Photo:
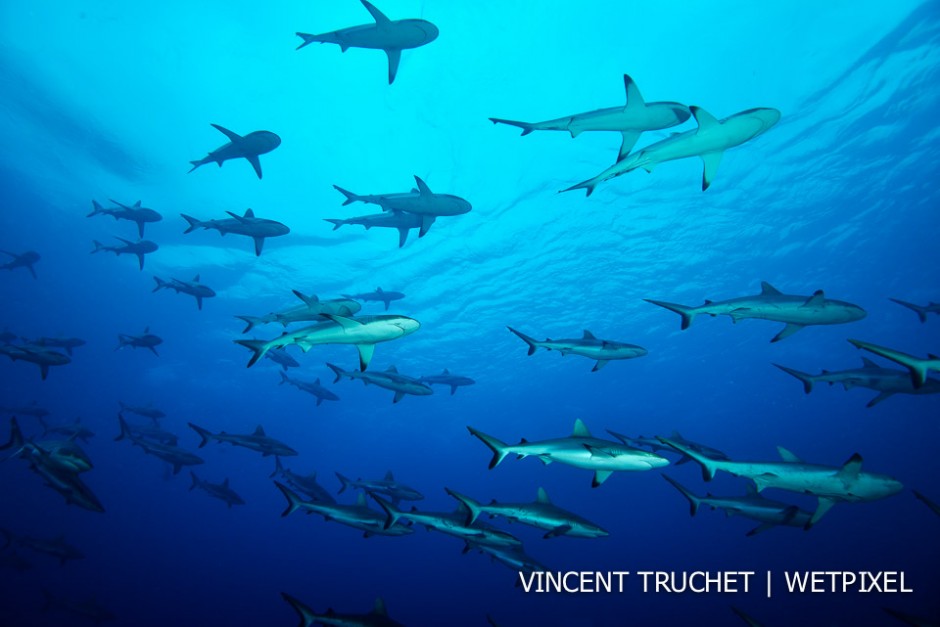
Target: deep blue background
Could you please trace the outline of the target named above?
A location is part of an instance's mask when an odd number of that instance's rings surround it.
[[[88,556],[63,568],[39,555],[27,574],[0,570],[0,623],[43,624],[68,618],[39,612],[42,587],[73,598],[95,597],[128,625],[293,624],[295,617],[278,593],[288,591],[315,608],[364,613],[381,594],[395,620],[414,625],[481,625],[487,612],[506,625],[734,624],[731,602],[772,625],[890,624],[881,605],[938,618],[937,518],[909,492],[872,504],[838,505],[811,533],[782,528],[746,539],[751,523],[708,511],[690,519],[685,501],[655,473],[617,474],[593,491],[588,471],[513,459],[488,472],[489,452],[464,429],[470,424],[507,441],[565,436],[578,416],[599,436],[607,428],[631,434],[681,433],[741,459],[772,459],[779,444],[810,461],[837,466],[859,451],[868,470],[884,472],[940,501],[936,447],[940,398],[899,396],[866,410],[873,392],[822,387],[809,396],[771,361],[810,372],[857,367],[861,354],[844,340],[854,336],[917,354],[938,351],[940,318],[921,326],[914,314],[886,300],[938,301],[938,2],[718,3],[637,7],[615,2],[500,3],[394,2],[379,5],[392,19],[421,16],[438,24],[442,36],[426,48],[404,53],[396,84],[387,86],[384,54],[323,45],[294,52],[293,31],[317,32],[368,22],[368,13],[351,1],[324,3],[172,2],[129,7],[105,2],[5,3],[0,10],[1,249],[40,251],[35,282],[24,270],[0,274],[0,326],[25,336],[72,334],[89,342],[43,383],[33,365],[0,359],[0,405],[40,402],[62,423],[80,415],[98,434],[86,448],[96,466],[85,478],[107,507],[104,516],[68,507],[18,460],[1,464],[0,526],[37,536],[65,535]],[[229,510],[127,443],[115,443],[118,401],[159,406],[184,446],[194,451],[199,439],[185,423],[246,433],[258,424],[302,453],[285,464],[338,489],[333,473],[378,479],[388,470],[426,494],[422,509],[452,508],[445,485],[483,500],[530,501],[543,485],[552,499],[611,530],[606,540],[542,539],[539,530],[513,527],[533,556],[557,570],[905,570],[912,595],[639,595],[525,595],[513,586],[515,573],[476,554],[462,556],[458,540],[422,531],[405,538],[372,538],[317,517],[278,518],[284,500],[268,479],[274,462],[247,450],[209,445],[199,475],[215,483],[227,477],[249,504]],[[294,303],[291,288],[329,297],[379,286],[408,294],[392,310],[423,322],[418,334],[377,348],[373,367],[421,375],[448,369],[478,380],[474,387],[391,403],[391,393],[347,381],[333,387],[342,402],[322,404],[284,385],[268,360],[248,371],[236,314],[259,315]],[[591,198],[554,192],[603,170],[616,156],[617,135],[531,134],[489,124],[487,116],[537,120],[623,103],[622,73],[631,73],[647,101],[676,100],[704,107],[720,118],[757,105],[780,108],[784,118],[768,135],[726,154],[711,190],[700,192],[700,161],[687,160],[607,182]],[[791,294],[825,293],[864,306],[869,317],[850,326],[809,328],[779,344],[769,344],[780,325],[704,318],[682,333],[677,316],[641,301],[650,298],[693,304],[758,292],[761,279]],[[407,191],[413,174],[474,204],[472,214],[439,219],[426,237],[398,250],[396,233],[350,226],[334,232],[320,219],[371,213],[365,206],[343,207],[332,183],[360,193]],[[92,200],[142,201],[165,216],[146,233],[161,246],[140,273],[133,258],[89,254],[92,239],[135,236],[135,225],[85,217]],[[530,358],[507,324],[539,337],[578,337],[582,330],[647,347],[650,356],[590,373],[590,361],[541,352]],[[266,178],[259,182],[243,161],[186,173],[188,163],[224,142],[210,121],[243,133],[264,128],[281,134],[284,145],[261,159]],[[209,219],[249,207],[292,228],[255,258],[248,239],[202,232],[184,236],[181,212]],[[335,345],[311,350],[291,376],[332,381],[326,361],[354,368],[355,349]],[[220,294],[198,312],[191,297],[151,292],[153,275],[188,279],[197,273]],[[744,485],[724,475],[706,487],[692,464],[666,471],[698,493],[740,494]],[[146,352],[114,351],[117,333],[137,333],[147,326],[165,339],[159,359]],[[771,491],[811,510],[812,499]],[[641,137],[640,146],[668,135],[665,131]]]

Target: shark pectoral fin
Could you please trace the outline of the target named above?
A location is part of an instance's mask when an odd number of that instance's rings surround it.
[[[46,380],[49,370],[49,365],[47,364],[41,364],[40,366],[41,374],[41,378],[42,380]]]
[[[592,482],[592,487],[595,488],[599,486],[605,482],[609,478],[613,471],[607,470],[596,470]]]
[[[808,530],[820,520],[836,503],[834,499],[819,497],[817,509],[804,527],[805,530]]]
[[[703,171],[702,186],[702,190],[704,191],[708,189],[715,177],[723,155],[723,151],[702,154],[701,156],[704,167]]]
[[[401,49],[385,49],[388,59],[388,80],[389,84],[393,83],[397,74],[401,56]]]
[[[866,406],[867,408],[871,408],[894,395],[894,392],[882,392],[872,399]]]
[[[257,257],[261,255],[264,243],[264,237],[253,237],[255,253]]]
[[[422,216],[422,220],[419,232],[419,237],[423,237],[429,230],[434,223],[435,220],[435,216]]]
[[[374,353],[375,348],[375,344],[358,344],[357,348],[359,352],[360,362],[360,370],[365,371],[370,363]],[[396,403],[397,401],[398,393],[396,393]]]
[[[778,525],[775,524],[777,523],[765,522],[752,529],[745,534],[748,538],[758,534],[773,528]]]
[[[197,306],[199,311],[200,310],[201,312],[202,308],[203,300],[201,296],[196,296]]]
[[[159,353],[157,352],[156,348],[152,346],[148,346],[149,350],[151,350],[152,351],[154,355],[159,357]]]
[[[549,539],[567,534],[572,529],[571,525],[563,524],[547,532],[543,537],[545,539]]]
[[[541,461],[544,465],[548,465],[552,463],[553,460],[552,460],[550,456],[546,455],[540,455],[542,456],[538,456],[539,461]],[[519,456],[520,458],[523,456]]]
[[[258,178],[262,180],[262,171],[260,161],[257,155],[251,156],[245,156],[246,160],[251,164]]]
[[[234,143],[239,142],[242,138],[241,136],[234,132],[219,125],[215,124],[210,125],[225,135],[228,139]]]
[[[405,393],[400,391],[396,391],[393,400],[393,404],[395,404],[399,402],[405,395]]]
[[[142,253],[138,253],[137,255],[139,262],[139,269],[143,271],[144,263],[144,254]]]
[[[601,369],[609,363],[609,360],[598,360],[592,369],[592,372],[595,372]]]
[[[636,131],[621,131],[622,139],[622,143],[618,155],[617,162],[621,161],[627,157],[638,139],[641,133]]]
[[[366,0],[362,0],[363,6],[368,10],[370,14],[378,25],[386,25],[390,24],[389,18],[382,13],[382,12],[369,2]]]
[[[770,341],[773,343],[783,340],[801,330],[805,326],[797,324],[788,324]]]
[[[405,227],[398,227],[399,235],[399,249],[405,245],[409,233],[409,229]]]

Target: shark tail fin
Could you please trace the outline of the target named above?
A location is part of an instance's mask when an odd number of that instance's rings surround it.
[[[323,219],[333,225],[333,229],[334,231],[338,229],[347,222],[342,219]]]
[[[479,516],[481,512],[480,507],[480,503],[471,498],[457,492],[449,488],[445,488],[446,492],[464,506],[466,510],[466,519],[464,522],[465,527],[473,524]]]
[[[92,200],[93,210],[85,217],[92,217],[99,214],[103,213],[104,209],[96,200]]]
[[[495,438],[473,428],[468,426],[469,433],[478,438],[493,451],[493,457],[489,465],[490,470],[494,468],[507,456],[509,447],[503,442]]]
[[[0,446],[0,450],[5,450],[13,448],[17,453],[24,445],[25,441],[16,417],[11,417],[11,426],[10,437],[7,443]]]
[[[587,197],[591,196],[597,186],[601,181],[597,178],[593,178],[581,182],[563,190],[561,192],[573,191],[579,189],[585,189]]]
[[[701,500],[694,494],[675,480],[667,475],[663,474],[662,477],[680,492],[690,503],[690,516],[695,516],[701,504]]]
[[[648,299],[643,299],[647,302],[662,307],[680,315],[681,317],[681,329],[684,330],[690,327],[696,314],[695,308],[691,307],[667,302]]]
[[[401,515],[401,511],[395,507],[392,503],[374,494],[369,495],[376,501],[386,514],[386,519],[384,525],[384,529],[389,529],[397,523]]]
[[[130,436],[130,430],[126,421],[121,413],[119,413],[118,418],[120,427],[120,431],[119,435],[114,438],[114,441],[119,441],[124,439]]]
[[[152,277],[154,278],[156,285],[152,291],[155,292],[161,289],[168,287],[168,283],[156,276]]]
[[[334,189],[335,189],[344,195],[346,199],[343,203],[343,206],[346,206],[355,202],[362,200],[362,196],[355,194],[336,185],[333,185]]]
[[[252,356],[249,360],[246,367],[250,367],[260,360],[269,349],[268,343],[262,340],[252,339],[247,340],[234,340],[235,343],[247,348],[253,352]]]
[[[190,471],[191,478],[192,482],[191,486],[189,487],[189,491],[193,490],[199,486],[200,481],[194,472]]]
[[[283,385],[284,383],[288,383],[290,380],[287,376],[283,370],[279,372],[279,373],[281,377],[281,380],[278,385]]]
[[[295,32],[296,36],[300,37],[303,41],[295,50],[298,50],[312,43],[318,42],[323,43],[322,39],[318,35],[308,34],[309,33]]]
[[[927,309],[924,307],[897,299],[891,298],[889,300],[907,308],[913,311],[917,314],[919,319],[921,323],[926,323],[927,319]]]
[[[292,490],[280,482],[275,481],[274,483],[281,492],[286,498],[289,503],[281,515],[283,518],[298,510],[303,502],[301,498]]]
[[[91,251],[91,254],[97,253],[101,251],[106,249],[105,245],[100,242],[96,240],[93,240],[94,249],[95,250]]]
[[[784,372],[800,380],[803,384],[804,392],[807,394],[811,393],[815,379],[812,375],[774,363],[773,365]]]
[[[269,478],[273,478],[284,473],[284,469],[280,461],[280,457],[275,455],[275,468],[273,472],[269,476]]]
[[[337,493],[340,494],[344,492],[346,488],[350,486],[351,481],[346,477],[338,472],[334,472],[340,482],[341,486]]]
[[[325,364],[334,372],[335,376],[333,383],[336,383],[340,381],[342,377],[346,375],[346,372],[341,368],[337,366],[330,363]]]
[[[703,480],[707,481],[711,481],[714,477],[717,470],[717,460],[712,459],[674,440],[660,436],[656,436],[658,440],[679,452],[684,454],[701,465],[702,469]]]
[[[192,217],[185,214],[179,214],[184,218],[188,224],[188,228],[184,231],[184,235],[192,232],[203,225],[203,222],[197,219]]]
[[[247,333],[251,331],[254,327],[262,323],[262,319],[258,317],[250,316],[235,316],[236,318],[241,320],[245,322],[247,326],[245,328],[241,333]]]
[[[517,127],[522,129],[521,137],[527,135],[536,130],[533,124],[518,121],[496,118],[489,118],[489,120],[495,124],[503,124]]]
[[[528,351],[527,355],[532,356],[535,352],[539,345],[539,342],[533,338],[522,333],[512,328],[507,326],[507,329],[514,334],[524,341],[528,346]]]
[[[202,448],[208,443],[211,438],[213,434],[207,430],[196,425],[190,422],[188,424],[191,428],[197,432],[201,439],[200,443],[197,448]]]

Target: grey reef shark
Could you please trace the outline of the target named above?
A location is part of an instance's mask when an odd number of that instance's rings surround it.
[[[153,431],[131,426],[119,414],[119,421],[121,430],[119,436],[114,439],[117,441],[127,438],[133,445],[140,446],[145,454],[152,455],[164,461],[172,466],[174,474],[178,474],[183,466],[200,465],[204,463],[203,459],[196,455],[177,446],[175,436],[162,432],[166,435],[156,438]],[[165,436],[170,435],[171,439]]]
[[[435,375],[427,375],[419,378],[420,382],[430,385],[445,385],[450,387],[450,394],[454,396],[459,386],[468,386],[476,383],[472,378],[452,374],[445,368],[441,374]]]
[[[433,388],[414,377],[400,374],[394,365],[383,371],[378,372],[372,371],[346,371],[335,365],[327,363],[328,367],[335,372],[334,384],[344,376],[350,379],[361,379],[365,385],[372,384],[394,392],[393,404],[398,403],[405,395],[426,396],[433,394]]]
[[[600,183],[640,168],[652,172],[659,164],[669,161],[699,156],[703,162],[702,191],[707,190],[715,177],[723,155],[726,150],[740,145],[764,133],[778,122],[781,115],[777,109],[761,108],[750,109],[719,120],[700,107],[691,106],[691,110],[699,128],[675,134],[645,147],[627,156],[594,177],[561,191],[585,189],[588,197]]]
[[[888,299],[915,312],[917,315],[921,323],[927,323],[927,314],[932,313],[940,315],[940,303],[931,302],[924,306],[918,305],[897,299],[891,298]]]
[[[0,253],[6,254],[12,258],[9,262],[0,265],[0,269],[5,270],[13,270],[17,268],[26,268],[35,280],[37,277],[34,266],[42,257],[36,251],[29,251],[19,254],[3,250],[0,250]]]
[[[423,500],[424,496],[418,490],[396,481],[393,473],[389,469],[382,480],[366,480],[360,479],[352,480],[337,472],[335,474],[342,485],[337,493],[341,494],[348,488],[361,490],[369,494],[377,494],[389,498],[396,505],[402,500],[412,501]]]
[[[234,505],[243,505],[246,503],[230,486],[228,477],[221,484],[214,484],[205,480],[199,479],[197,475],[191,471],[190,473],[192,481],[189,491],[199,488],[204,491],[209,495],[215,498],[222,500],[230,508]]]
[[[118,237],[114,237],[124,244],[123,246],[107,246],[96,240],[93,240],[94,250],[90,253],[107,252],[112,252],[119,256],[123,254],[129,254],[137,256],[139,263],[139,269],[143,271],[144,265],[145,255],[155,252],[159,248],[157,244],[149,240],[139,240],[134,242]]]
[[[407,240],[410,229],[421,229],[425,221],[425,217],[416,214],[401,212],[392,212],[388,213],[375,214],[342,219],[329,218],[324,220],[333,224],[334,231],[345,225],[356,225],[363,226],[367,231],[373,228],[388,228],[397,229],[399,233],[399,248],[403,247]],[[430,222],[432,225],[435,219],[431,217]]]
[[[391,302],[405,298],[406,294],[396,291],[387,291],[378,286],[374,292],[370,292],[347,295],[343,296],[348,299],[360,300],[364,302],[383,302],[385,311],[389,309]]]
[[[596,372],[605,366],[612,360],[619,360],[630,359],[644,356],[649,353],[645,348],[635,345],[615,341],[596,338],[589,330],[584,330],[582,338],[539,341],[508,326],[507,329],[524,341],[529,346],[527,355],[532,356],[538,348],[544,348],[549,351],[556,350],[563,356],[570,354],[578,355],[597,360],[591,372]]]
[[[809,296],[784,294],[766,282],[761,282],[761,294],[720,301],[707,300],[699,307],[680,305],[663,301],[643,299],[680,315],[682,330],[688,329],[697,315],[728,315],[734,323],[744,319],[760,319],[784,323],[786,325],[770,342],[775,342],[785,339],[807,326],[841,324],[857,321],[867,316],[865,310],[851,303],[826,298],[822,289]]]
[[[919,358],[897,350],[850,338],[849,342],[858,348],[871,352],[884,358],[895,362],[907,368],[910,373],[911,380],[915,389],[921,389],[927,385],[927,372],[932,371],[940,371],[940,356],[930,353],[927,358]]]
[[[63,533],[52,539],[39,538],[18,535],[6,529],[0,528],[0,532],[5,538],[6,543],[0,550],[1,551],[12,545],[28,549],[37,553],[45,554],[58,560],[63,567],[68,561],[85,558],[84,554],[66,541]]]
[[[27,344],[48,348],[60,348],[65,349],[68,355],[72,357],[73,349],[86,345],[86,341],[80,338],[70,337],[41,337],[31,341],[26,341]]]
[[[4,344],[0,346],[0,354],[4,354],[14,361],[23,361],[36,364],[40,369],[41,377],[44,381],[48,377],[49,367],[65,365],[71,362],[70,357],[66,355],[41,346],[26,344]]]
[[[318,378],[313,382],[290,378],[283,370],[280,372],[281,378],[279,385],[287,383],[295,387],[316,397],[316,405],[320,406],[324,400],[336,401],[341,399],[334,393],[320,384],[320,379]],[[268,356],[272,355],[269,351]]]
[[[164,341],[158,336],[149,332],[149,327],[146,327],[141,335],[137,336],[125,334],[118,334],[119,343],[115,350],[119,350],[125,347],[130,347],[135,349],[140,348],[144,348],[150,350],[155,355],[159,357],[156,347]]]
[[[376,535],[397,536],[410,534],[415,530],[411,527],[399,524],[395,524],[390,527],[385,526],[386,516],[368,507],[365,493],[360,493],[355,505],[347,505],[330,502],[316,501],[304,501],[290,488],[279,482],[275,481],[276,486],[288,500],[288,505],[280,516],[285,517],[296,511],[300,510],[321,515],[328,521],[336,522],[363,531],[366,538]]]
[[[335,500],[330,493],[317,482],[317,477],[316,472],[306,476],[300,475],[289,469],[285,469],[281,462],[279,457],[275,457],[275,469],[270,476],[270,478],[281,477],[296,490],[303,493],[315,502],[335,503]]]
[[[293,290],[293,294],[302,301],[302,305],[276,312],[270,313],[260,317],[250,316],[234,316],[248,324],[242,333],[250,332],[255,326],[268,324],[276,322],[285,327],[294,322],[310,321],[325,321],[328,314],[348,317],[352,317],[362,309],[361,304],[347,297],[336,299],[321,300],[315,295],[307,295],[297,290]]]
[[[940,381],[928,377],[921,387],[915,387],[908,372],[882,367],[868,359],[862,358],[862,368],[837,371],[824,370],[818,375],[812,375],[774,363],[773,365],[802,382],[805,394],[809,394],[816,383],[841,384],[846,391],[858,386],[880,392],[866,405],[869,409],[896,394],[904,394],[923,395],[940,393]]]
[[[177,292],[193,296],[196,300],[198,310],[202,310],[203,299],[216,296],[215,291],[207,286],[200,283],[200,275],[198,274],[190,281],[186,281],[178,279],[172,278],[168,281],[164,281],[158,277],[154,277],[156,284],[152,292],[156,292],[162,289],[171,289]]]
[[[380,598],[376,599],[373,610],[367,614],[343,614],[335,612],[332,608],[321,614],[317,613],[308,606],[289,594],[282,592],[281,597],[290,604],[300,617],[299,627],[310,627],[316,625],[343,627],[405,627],[400,623],[389,618],[384,601]]]
[[[342,52],[350,48],[379,49],[384,50],[388,58],[388,83],[392,84],[396,77],[403,50],[417,48],[432,42],[439,36],[439,30],[435,25],[423,19],[413,19],[391,20],[387,17],[367,0],[360,0],[371,15],[375,23],[349,27],[320,34],[296,33],[304,42],[297,47],[298,50],[312,43],[329,43],[339,45]]]
[[[216,435],[192,423],[188,423],[191,428],[197,432],[201,439],[198,448],[203,448],[211,439],[221,443],[227,443],[259,452],[265,457],[270,456],[293,456],[298,455],[297,451],[285,444],[267,435],[262,426],[258,425],[252,434],[229,434],[223,431]]]
[[[125,220],[135,222],[138,228],[139,238],[143,239],[145,224],[157,222],[162,220],[162,215],[153,209],[141,207],[141,201],[137,201],[133,206],[128,206],[120,203],[112,199],[109,200],[117,206],[116,208],[105,208],[96,201],[92,199],[93,209],[86,217],[92,217],[98,215],[110,215],[116,220]]]
[[[636,85],[629,75],[624,74],[623,79],[626,98],[625,105],[605,108],[570,115],[550,120],[532,123],[496,118],[488,118],[495,124],[504,124],[521,128],[523,137],[535,131],[567,131],[574,139],[583,132],[594,131],[619,132],[623,138],[617,160],[621,161],[629,154],[642,132],[668,128],[681,124],[691,117],[690,107],[677,102],[645,102]]]
[[[251,164],[258,178],[262,179],[262,171],[259,156],[275,149],[282,143],[279,136],[272,132],[264,130],[252,132],[244,136],[238,134],[217,124],[210,124],[228,138],[229,142],[211,152],[204,158],[190,162],[193,167],[188,171],[191,172],[203,165],[215,162],[221,168],[224,162],[231,159],[244,158]]]
[[[221,236],[231,233],[248,236],[253,239],[256,256],[260,256],[264,245],[265,238],[281,236],[291,233],[289,227],[277,221],[256,217],[253,210],[248,208],[242,217],[230,211],[225,211],[231,217],[227,219],[215,219],[203,221],[184,214],[180,214],[188,222],[188,227],[183,234],[188,234],[199,228],[217,230]]]

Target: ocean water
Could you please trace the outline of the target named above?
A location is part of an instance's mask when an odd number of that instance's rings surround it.
[[[910,490],[940,501],[937,449],[940,397],[898,395],[868,410],[873,391],[818,385],[809,396],[773,362],[812,373],[858,367],[863,353],[845,341],[854,337],[922,356],[940,349],[940,316],[923,323],[889,297],[921,304],[940,301],[938,142],[940,2],[621,3],[396,1],[377,4],[391,19],[420,18],[434,22],[441,35],[427,46],[405,52],[392,86],[383,52],[316,44],[295,52],[297,31],[318,33],[371,22],[359,2],[28,2],[0,4],[1,250],[40,252],[36,280],[23,268],[0,273],[0,326],[21,337],[71,336],[88,342],[43,382],[35,365],[0,357],[0,405],[48,408],[50,424],[80,419],[97,434],[84,447],[95,465],[83,478],[105,506],[104,514],[69,506],[19,459],[1,463],[0,526],[20,535],[65,538],[86,556],[67,564],[18,548],[32,569],[0,568],[0,622],[4,625],[91,624],[87,618],[43,607],[43,590],[73,600],[95,599],[125,625],[294,625],[298,617],[279,595],[286,591],[318,611],[367,612],[380,595],[393,619],[408,625],[505,625],[743,624],[729,608],[736,605],[765,625],[899,625],[881,607],[940,621],[938,519]],[[621,594],[524,593],[511,570],[437,532],[375,538],[315,515],[280,517],[286,501],[269,480],[274,458],[214,442],[201,449],[188,421],[218,432],[249,433],[258,425],[300,452],[283,463],[337,491],[335,473],[378,480],[388,471],[426,495],[419,509],[453,510],[446,486],[481,500],[530,501],[543,486],[554,502],[609,529],[606,539],[542,538],[543,530],[491,521],[522,539],[527,553],[554,571],[771,571],[776,585],[770,599],[758,581],[749,593],[643,593],[634,577]],[[755,523],[705,510],[690,518],[686,501],[658,475],[666,473],[699,494],[743,495],[745,481],[722,474],[706,485],[696,463],[614,476],[593,489],[590,471],[511,458],[488,471],[491,452],[465,429],[470,425],[508,442],[567,436],[578,417],[594,434],[682,435],[744,460],[774,460],[781,445],[808,461],[838,467],[857,451],[866,470],[894,476],[905,485],[902,493],[870,503],[836,505],[811,531],[783,527],[746,538]],[[475,379],[475,385],[392,403],[392,393],[351,380],[334,384],[326,362],[356,369],[356,349],[335,345],[290,352],[302,364],[290,376],[324,383],[342,399],[325,403],[279,382],[279,368],[267,359],[246,370],[249,353],[232,340],[278,335],[277,324],[243,335],[238,315],[259,315],[298,304],[290,290],[331,298],[378,287],[407,294],[389,310],[421,321],[418,333],[378,346],[369,371],[395,367],[415,376],[449,371]],[[783,117],[771,131],[726,153],[711,188],[702,193],[700,159],[679,160],[602,183],[592,195],[558,192],[611,166],[621,141],[616,133],[518,132],[487,117],[537,121],[624,103],[623,73],[632,76],[646,100],[698,105],[720,118],[754,107],[776,107]],[[683,332],[677,316],[642,299],[690,304],[756,294],[765,280],[787,294],[825,294],[864,307],[866,318],[847,325],[809,327],[776,344],[779,323],[702,317]],[[335,232],[323,219],[376,213],[374,206],[344,205],[333,184],[363,194],[409,191],[417,174],[435,191],[467,198],[471,213],[439,218],[427,234],[398,249],[396,231],[345,226]],[[117,442],[119,401],[161,408],[163,426],[206,460],[195,472],[213,483],[227,478],[247,503],[230,509],[128,442]],[[912,593],[787,593],[781,588],[784,571],[903,571]],[[136,239],[134,224],[88,215],[92,199],[150,206],[164,217],[145,231],[160,246],[140,272],[134,257],[90,253],[93,240]],[[540,350],[531,357],[507,324],[540,339],[594,335],[644,346],[650,354],[591,372],[592,360]],[[243,159],[186,173],[190,162],[225,142],[210,122],[238,131],[273,130],[283,143],[261,159],[261,181]],[[247,237],[186,230],[181,212],[208,220],[248,209],[291,227],[257,258]],[[189,279],[196,274],[218,293],[198,311],[191,297],[153,288],[153,277]],[[115,348],[118,336],[148,328],[165,339],[158,352]],[[692,119],[678,128],[644,133],[637,148],[696,127]],[[765,495],[813,510],[813,497],[769,489]],[[43,431],[34,417],[18,417],[27,437]],[[362,314],[384,313],[381,304],[365,303]]]

